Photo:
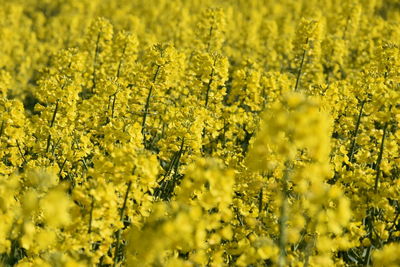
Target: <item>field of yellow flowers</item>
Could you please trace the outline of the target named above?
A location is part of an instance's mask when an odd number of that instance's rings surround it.
[[[197,267],[242,266],[248,267],[269,266],[400,266],[400,2],[395,0],[18,0],[0,0],[0,266],[76,267],[81,266]]]

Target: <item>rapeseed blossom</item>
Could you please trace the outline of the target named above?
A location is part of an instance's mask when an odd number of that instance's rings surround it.
[[[397,1],[325,0],[236,1],[230,0],[145,0],[129,1],[73,0],[59,1],[14,0],[1,4],[0,12],[0,266],[367,266],[397,266],[400,235],[400,138],[399,49],[400,45],[399,10]]]

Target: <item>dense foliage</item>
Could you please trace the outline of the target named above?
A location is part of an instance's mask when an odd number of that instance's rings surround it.
[[[0,264],[6,266],[373,266],[400,266],[400,131],[399,127],[400,115],[400,3],[395,0],[278,0],[19,0],[3,1],[0,7]]]

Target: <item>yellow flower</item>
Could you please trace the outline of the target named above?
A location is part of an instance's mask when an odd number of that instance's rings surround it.
[[[40,201],[40,207],[43,213],[44,219],[47,224],[51,227],[58,228],[56,227],[65,226],[71,223],[71,217],[69,211],[72,205],[72,203],[69,197],[62,188],[55,188],[47,193]]]

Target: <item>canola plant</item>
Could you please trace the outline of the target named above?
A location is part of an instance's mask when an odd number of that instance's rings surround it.
[[[400,266],[400,49],[400,3],[396,0],[170,0],[0,0],[0,266],[56,266],[60,267],[89,266],[213,266]]]

